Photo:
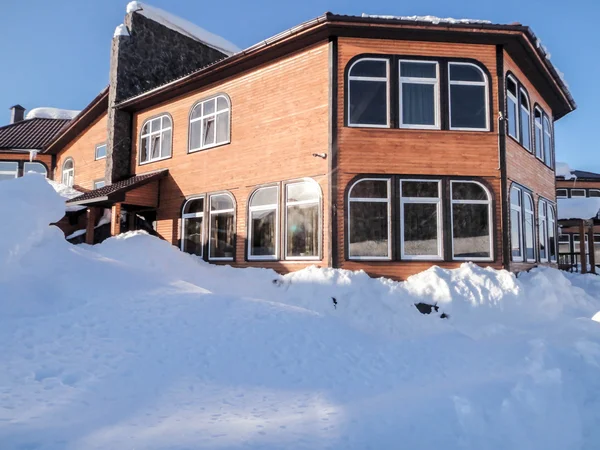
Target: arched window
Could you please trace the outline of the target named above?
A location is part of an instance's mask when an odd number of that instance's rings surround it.
[[[279,252],[279,190],[278,186],[261,187],[255,191],[250,198],[249,205],[248,259],[257,260],[268,260],[277,259]]]
[[[534,203],[532,197],[529,193],[524,193],[524,209],[525,229],[524,238],[525,244],[526,260],[529,262],[536,262],[535,245],[535,226]]]
[[[156,118],[147,120],[142,127],[140,144],[139,161],[142,164],[168,158],[171,156],[172,138],[172,122],[170,117],[166,114]]]
[[[554,207],[552,205],[548,205],[548,249],[551,263],[557,261],[556,242],[556,224]]]
[[[439,64],[435,61],[419,61],[399,60],[400,76],[399,80],[400,86],[399,102],[400,108],[400,128],[440,129],[439,86]]]
[[[536,105],[535,110],[534,119],[535,143],[536,155],[540,160],[544,161],[544,150],[543,129],[542,120],[543,116],[543,112]]]
[[[511,241],[511,252],[513,261],[524,261],[523,252],[523,241],[522,218],[522,190],[514,186],[510,190],[511,215],[510,213]]]
[[[362,58],[352,63],[348,71],[348,101],[347,110],[349,126],[377,127],[389,127],[389,60],[381,58]]]
[[[210,206],[209,209],[210,218],[209,225],[209,249],[208,256],[209,260],[233,260],[234,256],[235,240],[235,203],[232,195],[228,193],[210,194],[209,201]]]
[[[541,262],[548,262],[548,233],[547,210],[547,203],[543,200],[540,199],[538,203],[538,216],[539,238],[539,253]]]
[[[321,193],[319,185],[313,181],[303,181],[286,184],[285,193],[285,226],[286,230],[285,237],[285,259],[319,259],[320,248],[321,220]]]
[[[455,62],[449,63],[449,87],[450,129],[455,130],[489,130],[489,117],[488,81],[487,77],[481,68],[476,65],[471,63]]]
[[[190,114],[189,133],[189,152],[192,152],[225,144],[230,142],[230,102],[228,97],[224,95],[217,96],[197,103],[192,109]]]
[[[348,195],[348,254],[350,259],[391,259],[391,210],[390,179],[374,178],[357,180],[350,188]]]
[[[72,187],[74,183],[74,162],[72,158],[67,158],[63,164],[62,169],[62,184],[67,186]]]
[[[553,167],[552,148],[552,131],[549,119],[548,119],[547,115],[544,115],[543,122],[543,128],[544,140],[543,138],[544,146],[544,161],[548,166]]]
[[[522,89],[520,89],[520,123],[521,139],[520,141],[524,148],[531,151],[531,113],[529,99],[526,92]]]
[[[506,80],[506,92],[507,96],[506,101],[507,104],[506,119],[508,130],[508,134],[517,140],[519,140],[518,111],[518,92],[517,81],[513,77],[509,75]]]
[[[47,176],[47,169],[45,165],[41,163],[37,162],[25,162],[23,168],[24,175],[31,172],[41,174],[45,176]]]
[[[184,205],[182,215],[182,230],[181,249],[186,252],[203,257],[204,235],[204,207],[205,197],[191,198]]]
[[[492,249],[491,198],[487,189],[478,182],[468,181],[451,181],[452,227],[452,240],[453,258],[457,260],[492,260]]]

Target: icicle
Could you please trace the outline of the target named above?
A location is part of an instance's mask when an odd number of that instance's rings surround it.
[[[29,150],[29,162],[31,162],[36,158],[38,151],[39,150],[32,149],[34,150]]]

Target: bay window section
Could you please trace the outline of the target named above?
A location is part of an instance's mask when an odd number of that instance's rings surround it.
[[[220,95],[213,98],[197,103],[193,108],[190,115],[189,130],[189,152],[192,152],[225,144],[230,142],[230,103],[228,98],[224,95]]]
[[[516,80],[515,80],[510,76],[508,76],[506,82],[507,85],[506,90],[507,96],[506,100],[507,106],[507,111],[506,118],[508,129],[508,134],[517,140],[519,140],[518,117],[518,93]]]
[[[183,207],[182,216],[182,229],[181,250],[188,253],[203,257],[204,235],[204,229],[203,225],[204,221],[204,197],[189,199]]]
[[[535,146],[535,151],[537,158],[543,161],[544,159],[544,150],[543,127],[542,123],[543,114],[541,110],[536,106],[534,116],[534,124],[535,140],[534,138]]]
[[[33,173],[37,173],[42,175],[47,176],[47,170],[45,166],[41,163],[37,162],[24,162],[23,169],[23,173],[25,174],[33,172]]]
[[[520,123],[521,139],[520,141],[524,148],[531,151],[531,115],[529,101],[527,95],[523,89],[520,89]]]
[[[449,125],[451,130],[469,130],[480,131],[489,129],[488,122],[488,101],[488,82],[487,77],[481,68],[471,63],[466,63],[450,62],[449,67]]]
[[[171,155],[172,131],[172,123],[169,116],[164,115],[159,117],[146,121],[142,127],[140,139],[140,154],[139,158],[140,164],[142,164],[169,158]]]
[[[556,245],[556,227],[555,212],[554,207],[548,204],[547,208],[548,226],[548,248],[549,258],[551,262],[557,262]]]
[[[453,258],[457,260],[490,260],[492,256],[491,198],[488,192],[480,183],[469,181],[451,181],[452,227],[452,242]]]
[[[547,217],[547,204],[544,200],[539,200],[538,205],[538,218],[539,240],[539,253],[541,262],[548,262],[548,240]]]
[[[221,194],[214,194],[210,196],[209,202],[210,206],[209,216],[209,247],[208,256],[209,260],[233,260],[234,253],[235,219],[235,210],[234,201],[231,195],[226,192]]]
[[[429,260],[433,259],[442,260],[441,205],[441,180],[400,180],[400,187],[401,203],[400,207],[401,241],[401,258],[406,259],[424,259]]]
[[[276,185],[257,189],[253,194],[250,200],[249,205],[248,259],[255,260],[272,260],[277,259],[279,245],[278,232],[279,215],[278,208],[279,189]]]
[[[405,128],[440,129],[439,108],[439,68],[437,62],[427,61],[407,61],[401,60],[399,64],[400,76],[399,80],[400,86],[400,127]]]
[[[523,241],[522,218],[522,190],[513,186],[510,192],[511,211],[510,216],[511,238],[511,252],[513,261],[524,261],[523,250]]]
[[[16,178],[18,177],[18,162],[11,162],[5,161],[0,163],[0,180],[6,180]]]
[[[348,72],[348,126],[374,127],[389,127],[389,60],[382,58],[362,58],[352,64]]]
[[[545,114],[543,120],[543,132],[544,136],[543,140],[544,144],[544,161],[548,166],[553,167],[554,163],[553,163],[552,140],[552,131],[549,119]]]
[[[535,245],[535,226],[534,203],[532,197],[529,193],[524,193],[524,225],[525,223],[524,230],[525,254],[527,262],[536,262]]]
[[[286,229],[285,240],[285,259],[303,259],[312,260],[319,259],[320,241],[320,202],[321,198],[319,185],[314,182],[305,181],[287,184],[285,192],[285,224]]]
[[[390,179],[361,179],[352,185],[349,191],[348,204],[348,234],[349,238],[348,245],[348,254],[350,259],[382,259],[387,260],[391,259],[391,227],[390,218],[391,212]]]

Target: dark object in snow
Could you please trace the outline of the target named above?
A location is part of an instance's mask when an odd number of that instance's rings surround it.
[[[281,286],[283,283],[283,281],[279,279],[273,279],[272,283],[277,286]]]
[[[437,304],[432,305],[420,302],[421,303],[416,303],[415,305],[420,313],[426,315],[430,314],[434,311],[439,313],[439,306],[437,306]],[[440,314],[440,318],[445,319],[449,318],[449,315],[445,313]]]
[[[334,309],[337,309],[337,303],[338,303],[335,297],[332,297],[332,301],[334,306]]]

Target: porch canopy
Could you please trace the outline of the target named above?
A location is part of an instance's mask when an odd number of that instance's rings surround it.
[[[600,198],[595,197],[589,198],[582,197],[572,198],[558,199],[558,222],[561,228],[561,233],[577,233],[580,237],[579,254],[579,259],[581,266],[581,273],[587,273],[587,254],[589,254],[589,261],[591,273],[596,273],[596,265],[594,249],[594,226],[600,223],[598,217],[600,210]],[[587,236],[587,246],[590,250],[586,253],[586,246],[584,236]],[[571,255],[573,261],[576,255]]]

